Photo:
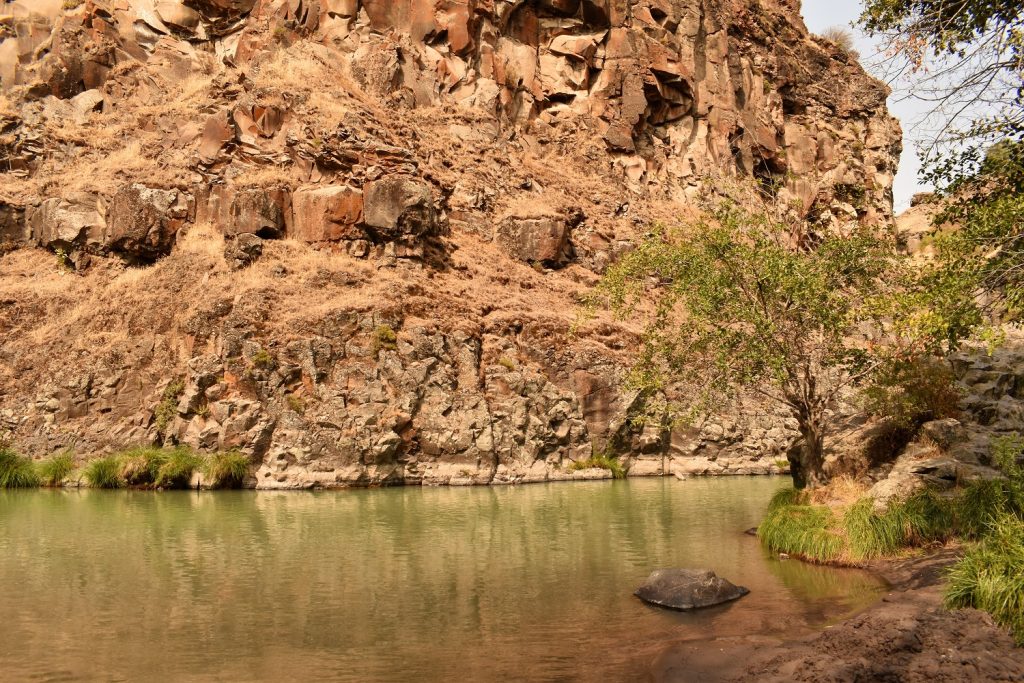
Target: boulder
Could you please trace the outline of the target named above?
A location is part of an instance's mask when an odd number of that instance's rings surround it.
[[[564,219],[553,216],[526,218],[512,216],[505,218],[498,226],[496,233],[496,241],[513,257],[526,262],[538,262],[553,265],[561,264],[567,260],[569,249],[569,229]]]
[[[23,207],[12,205],[0,201],[0,253],[20,246],[24,243],[26,235],[25,218],[25,211]]]
[[[107,226],[104,246],[108,250],[136,260],[152,261],[169,253],[175,242],[178,231],[191,215],[190,199],[178,191],[157,189],[134,183],[121,188],[112,198],[107,211]]]
[[[237,270],[247,267],[257,260],[263,254],[263,240],[255,234],[243,233],[226,242],[224,254],[225,258],[232,269]]]
[[[942,450],[947,451],[953,446],[967,439],[967,431],[959,420],[952,418],[930,421],[922,425],[920,433]]]
[[[327,187],[301,188],[294,193],[292,198],[293,222],[291,233],[295,239],[309,243],[333,242],[341,240],[364,240],[366,236],[360,225],[363,215],[364,201],[363,192],[346,186],[329,186]]]
[[[363,209],[365,226],[378,241],[409,241],[435,233],[437,229],[437,215],[430,186],[425,183],[401,176],[390,176],[366,184],[364,190],[365,196]]]
[[[104,217],[105,212],[101,198],[86,193],[65,198],[51,198],[44,201],[38,206],[29,208],[26,212],[26,219],[30,240],[38,246],[53,249],[59,248],[68,250],[99,246],[102,242],[106,224]]]
[[[735,600],[748,594],[749,590],[716,576],[715,572],[708,570],[676,569],[663,569],[652,572],[646,581],[634,594],[645,602],[658,606],[683,611],[708,607]]]
[[[218,226],[223,234],[228,237],[244,234],[256,235],[262,238],[273,239],[283,237],[287,227],[287,218],[290,208],[290,193],[285,189],[241,188],[221,187],[211,192],[206,212],[208,220]]]

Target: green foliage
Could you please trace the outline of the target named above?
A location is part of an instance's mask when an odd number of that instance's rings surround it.
[[[53,487],[58,486],[75,470],[75,461],[73,455],[70,451],[64,451],[38,464],[37,469],[39,477],[43,485]]]
[[[771,499],[768,506],[768,510],[771,511],[787,506],[804,505],[808,503],[808,497],[805,491],[790,487],[786,487],[776,492]]]
[[[952,347],[990,321],[992,314],[1018,320],[1024,317],[1024,250],[1019,226],[1024,218],[1024,66],[1024,5],[1017,0],[867,0],[860,22],[868,32],[883,38],[886,51],[897,62],[892,70],[910,74],[911,89],[934,106],[932,128],[940,132],[923,149],[925,180],[935,186],[946,202],[934,220],[938,261],[922,273],[918,294],[919,322],[943,333]]]
[[[164,459],[160,464],[153,481],[153,485],[159,488],[187,488],[194,472],[203,465],[202,459],[190,449],[185,447],[176,447],[165,452]]]
[[[514,360],[508,356],[502,355],[498,360],[498,364],[505,368],[506,370],[511,371],[516,370],[517,366]]]
[[[598,453],[585,460],[573,462],[569,469],[571,471],[577,471],[585,469],[597,468],[607,470],[611,472],[614,479],[622,479],[626,478],[626,471],[620,461],[611,454],[607,453]]]
[[[1024,523],[1019,516],[1005,515],[992,521],[985,539],[980,543],[968,549],[963,558],[948,571],[949,584],[945,598],[948,608],[962,608],[971,607],[988,611],[998,623],[1010,629],[1019,644],[1024,645]]]
[[[62,7],[65,10],[71,10],[75,9],[83,4],[84,0],[63,0]]]
[[[120,466],[119,473],[122,480],[129,486],[142,487],[153,486],[157,480],[160,470],[168,460],[168,451],[158,447],[140,447],[121,453],[116,456]]]
[[[621,314],[630,314],[643,301],[654,300],[655,312],[644,331],[642,352],[629,381],[633,387],[652,392],[671,391],[677,418],[690,419],[720,406],[742,389],[750,389],[789,408],[804,437],[805,453],[793,474],[796,485],[820,483],[822,442],[829,417],[826,407],[844,387],[869,371],[874,361],[867,349],[885,347],[864,343],[864,331],[882,333],[877,298],[888,289],[886,275],[894,256],[891,245],[858,228],[850,234],[813,238],[813,248],[806,248],[807,226],[784,225],[764,214],[753,214],[727,203],[687,230],[658,230],[608,271],[597,289],[597,300]]]
[[[88,485],[94,488],[111,489],[122,488],[127,484],[121,475],[121,464],[117,456],[108,456],[93,460],[86,465],[83,474]]]
[[[290,410],[300,415],[304,415],[306,406],[302,398],[294,394],[289,394],[285,399]]]
[[[775,552],[782,552],[814,562],[830,562],[838,559],[843,547],[843,539],[830,529],[834,523],[833,513],[828,508],[805,505],[780,505],[769,511],[765,519],[758,527],[758,536],[766,547]]]
[[[886,364],[877,371],[862,392],[865,410],[873,415],[889,419],[897,427],[914,430],[926,421],[956,417],[960,415],[959,404],[963,394],[948,365],[934,357],[921,356],[908,360],[896,360]]]
[[[183,394],[185,387],[184,381],[176,379],[170,382],[165,388],[162,394],[161,400],[154,411],[157,430],[160,434],[164,434],[177,413],[177,406],[179,398]]]
[[[397,349],[397,335],[394,329],[385,323],[376,328],[373,335],[372,350],[376,357],[382,350],[393,350]]]
[[[39,477],[30,459],[18,455],[15,451],[5,444],[0,443],[0,489],[13,488],[31,488],[40,485]]]
[[[209,488],[233,488],[241,485],[250,468],[250,461],[248,457],[237,451],[216,452],[207,457],[203,470],[208,479]]]
[[[62,248],[58,247],[55,252],[58,270],[62,272],[69,272],[73,270],[73,265],[66,250]]]
[[[273,356],[266,350],[261,348],[254,353],[251,360],[253,367],[264,370],[273,370],[276,366],[276,362]]]

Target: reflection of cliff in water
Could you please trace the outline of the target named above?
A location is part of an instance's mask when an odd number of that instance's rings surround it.
[[[0,494],[0,603],[5,604],[4,652],[19,652],[17,662],[0,653],[0,664],[12,677],[48,676],[63,671],[94,671],[122,677],[220,675],[229,679],[306,678],[324,676],[337,680],[447,679],[459,675],[475,680],[625,679],[637,677],[669,641],[809,628],[860,608],[882,587],[863,574],[768,560],[756,540],[741,532],[756,522],[782,479],[739,478],[680,481],[663,479],[500,488],[359,490],[327,493],[250,493],[31,492]],[[645,606],[631,594],[653,567],[706,566],[753,592],[730,606],[689,614],[670,613]]]

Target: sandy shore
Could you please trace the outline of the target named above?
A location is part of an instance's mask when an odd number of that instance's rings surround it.
[[[875,563],[870,568],[891,583],[891,590],[876,605],[841,623],[814,634],[789,640],[761,636],[677,643],[669,647],[653,662],[652,679],[659,682],[769,681],[774,682],[881,682],[1024,681],[1024,648],[1015,647],[1012,637],[986,614],[976,610],[948,611],[942,607],[943,570],[956,560],[957,550],[946,548],[923,556]]]

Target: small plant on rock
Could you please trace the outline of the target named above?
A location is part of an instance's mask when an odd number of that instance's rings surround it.
[[[516,370],[517,366],[514,360],[507,356],[502,355],[498,360],[498,364],[505,368],[506,370],[511,371]]]
[[[288,408],[299,415],[303,415],[305,412],[305,403],[302,398],[294,394],[290,394],[286,396],[286,401]]]
[[[276,366],[276,362],[273,356],[265,349],[260,349],[252,356],[252,365],[256,368],[264,370],[273,370]]]
[[[614,479],[626,479],[626,471],[621,462],[610,452],[606,452],[598,453],[584,460],[573,462],[569,469],[571,471],[577,471],[587,469],[601,469],[608,470],[612,475]]]
[[[185,387],[184,382],[180,380],[173,380],[164,389],[161,400],[155,411],[156,426],[159,433],[164,434],[177,413],[177,406],[179,398],[183,394]]]
[[[374,332],[372,349],[375,356],[378,356],[381,351],[386,350],[393,350],[397,349],[397,334],[393,328],[385,323],[377,327]]]

